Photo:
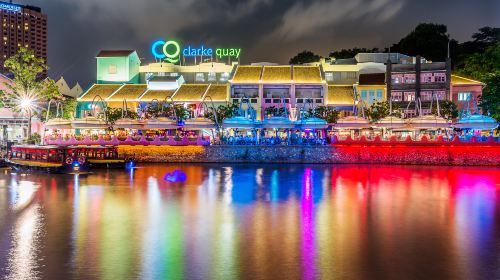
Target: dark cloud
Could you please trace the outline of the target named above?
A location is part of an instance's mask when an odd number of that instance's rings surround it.
[[[469,39],[471,34],[483,26],[500,26],[500,0],[471,1],[467,0],[313,0],[204,0],[50,0],[21,0],[22,3],[40,6],[49,15],[49,53],[50,75],[56,78],[62,74],[72,83],[78,81],[85,87],[95,79],[95,56],[100,49],[137,49],[142,59],[150,61],[149,45],[154,39],[172,37],[191,44],[230,45],[243,47],[242,62],[265,61],[287,63],[288,59],[302,49],[309,49],[326,56],[332,49],[352,47],[387,47],[406,34],[420,22],[433,22],[447,24],[452,37],[462,41]]]

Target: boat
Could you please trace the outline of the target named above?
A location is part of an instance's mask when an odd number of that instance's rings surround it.
[[[89,164],[85,156],[72,154],[70,149],[64,146],[46,145],[14,145],[8,152],[5,161],[12,169],[19,171],[27,171],[25,172],[40,171],[50,173],[85,173],[89,171]]]
[[[135,167],[136,163],[135,158],[131,157],[127,157],[127,158],[119,156],[117,146],[84,145],[79,145],[77,146],[68,146],[68,153],[74,156],[79,157],[83,157],[87,159],[87,161],[92,169],[105,168],[131,168]]]

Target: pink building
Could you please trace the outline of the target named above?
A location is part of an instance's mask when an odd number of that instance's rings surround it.
[[[451,99],[456,105],[457,103],[458,110],[462,110],[467,103],[467,101],[469,98],[471,102],[470,105],[472,105],[472,101],[475,100],[479,101],[479,96],[481,96],[484,85],[482,82],[459,76],[455,75],[452,75],[451,80],[451,88],[450,92],[451,94]]]

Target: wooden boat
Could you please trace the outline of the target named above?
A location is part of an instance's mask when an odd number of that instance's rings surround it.
[[[39,171],[51,173],[85,173],[89,171],[89,164],[84,156],[76,156],[72,154],[68,147],[50,145],[46,146],[36,145],[18,145],[16,146],[12,146],[8,152],[5,161],[12,169],[19,171],[25,171],[29,172],[34,171]]]
[[[136,160],[132,157],[125,158],[120,156],[116,146],[85,145],[79,145],[77,146],[68,146],[69,153],[76,157],[85,157],[87,160],[91,168],[133,168],[136,164]]]

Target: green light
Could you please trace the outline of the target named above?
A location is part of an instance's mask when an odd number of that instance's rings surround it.
[[[180,45],[175,41],[171,41],[173,40],[166,42],[163,47],[163,52],[167,58],[164,59],[172,63],[177,63],[179,60],[180,49]],[[167,48],[169,46],[171,45],[176,48],[175,49],[174,53],[169,53]]]

